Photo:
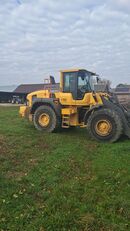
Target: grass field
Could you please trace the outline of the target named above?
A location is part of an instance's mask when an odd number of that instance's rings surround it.
[[[1,171],[0,182],[1,191],[0,192],[0,214],[1,218],[0,231],[94,231],[121,231],[130,230],[130,140],[126,139],[122,139],[118,143],[112,144],[100,144],[90,139],[87,134],[86,130],[82,129],[67,130],[63,131],[59,134],[43,134],[35,130],[32,124],[18,117],[18,108],[13,107],[0,107],[0,167]]]

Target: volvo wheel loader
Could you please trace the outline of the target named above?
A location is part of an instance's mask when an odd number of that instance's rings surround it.
[[[127,135],[130,139],[130,115],[125,107],[119,104],[118,100],[114,97],[106,93],[102,92],[94,92],[93,87],[93,80],[96,76],[96,74],[92,72],[82,69],[75,69],[73,70],[65,70],[60,72],[60,91],[51,93],[51,90],[42,90],[33,92],[27,95],[27,106],[20,106],[20,115],[23,117],[28,117],[30,121],[32,121],[34,125],[39,131],[46,132],[53,132],[62,128],[79,127],[87,129],[91,137],[99,141],[108,142],[114,142],[118,140],[122,134]]]

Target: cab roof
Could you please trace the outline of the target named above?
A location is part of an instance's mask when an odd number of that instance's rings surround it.
[[[68,69],[64,70],[61,70],[59,71],[63,73],[68,72],[75,72],[82,71],[86,71],[92,75],[98,75],[96,73],[83,69]]]

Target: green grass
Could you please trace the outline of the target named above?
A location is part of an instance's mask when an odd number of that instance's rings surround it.
[[[0,230],[7,231],[87,231],[111,231],[115,230],[120,231],[130,230],[130,140],[123,139],[114,144],[102,144],[91,140],[88,135],[85,129],[66,130],[56,134],[43,134],[39,132],[26,120],[19,118],[18,113],[18,108],[12,107],[8,108],[0,107],[0,167],[1,171],[0,182],[1,191],[0,192],[0,221]]]

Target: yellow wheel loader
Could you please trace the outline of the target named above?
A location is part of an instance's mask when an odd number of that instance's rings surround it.
[[[60,72],[60,91],[51,93],[51,90],[42,90],[33,92],[27,95],[27,106],[20,106],[20,115],[23,117],[28,117],[29,120],[33,122],[35,127],[40,131],[45,132],[54,132],[60,128],[81,127],[87,129],[91,137],[99,141],[108,142],[114,142],[118,140],[122,134],[127,135],[130,139],[130,116],[126,108],[119,104],[118,100],[114,97],[106,93],[100,92],[98,93],[93,91],[93,79],[97,76],[95,73],[82,69],[76,69],[72,70],[65,70]]]

